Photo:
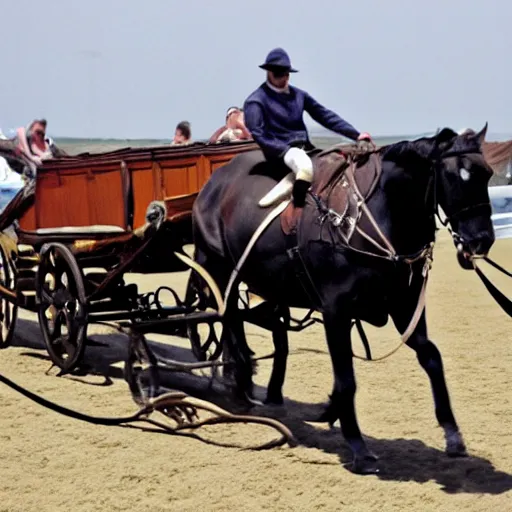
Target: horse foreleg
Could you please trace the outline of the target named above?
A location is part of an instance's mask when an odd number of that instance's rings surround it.
[[[435,413],[439,424],[444,430],[446,441],[446,453],[450,456],[466,456],[467,454],[465,445],[461,434],[453,413],[446,382],[441,354],[436,346],[432,341],[428,339],[425,315],[425,311],[414,332],[406,344],[416,352],[418,361],[429,377],[431,385],[435,406]],[[408,320],[400,317],[394,318],[395,324],[400,332],[404,332],[407,326]]]
[[[324,314],[324,326],[328,345],[332,361],[334,376],[334,388],[328,408],[329,415],[335,414],[340,420],[342,433],[350,447],[354,456],[352,470],[357,473],[369,474],[378,472],[377,457],[371,453],[362,437],[356,416],[355,405],[356,382],[354,372],[351,339],[351,323],[349,318],[340,318],[339,314]]]

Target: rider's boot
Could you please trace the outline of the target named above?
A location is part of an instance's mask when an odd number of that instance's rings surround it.
[[[305,204],[306,196],[309,189],[311,185],[311,182],[303,179],[296,179],[293,189],[293,200],[294,206],[298,208],[302,208]]]

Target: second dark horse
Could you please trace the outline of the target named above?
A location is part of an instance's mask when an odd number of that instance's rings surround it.
[[[297,262],[290,257],[290,243],[278,219],[273,221],[254,246],[238,277],[275,309],[275,320],[271,326],[276,347],[273,372],[268,389],[267,401],[281,403],[288,348],[286,325],[281,321],[289,307],[314,308],[321,312],[334,372],[334,388],[322,419],[332,423],[340,418],[342,432],[354,455],[353,470],[360,473],[378,472],[377,457],[367,448],[357,421],[354,402],[356,389],[350,333],[353,319],[360,319],[377,326],[384,326],[390,316],[399,332],[404,333],[416,308],[422,287],[426,250],[435,238],[435,217],[441,207],[451,226],[460,264],[471,269],[471,256],[486,254],[495,241],[487,186],[492,172],[482,156],[481,147],[488,126],[478,133],[470,131],[460,135],[446,128],[435,136],[386,146],[366,156],[380,169],[364,203],[354,199],[352,183],[343,178],[348,171],[342,167],[330,173],[322,169],[322,155],[317,158],[318,167],[312,189],[297,225],[296,236]],[[270,210],[258,207],[258,201],[274,186],[282,171],[257,151],[238,156],[224,167],[216,171],[200,193],[195,203],[193,217],[196,260],[206,268],[224,292],[232,272],[253,234]],[[424,311],[407,343],[428,375],[433,391],[437,419],[445,433],[447,455],[464,456],[466,449],[451,407],[440,352],[428,336]],[[235,363],[235,377],[238,391],[250,397],[252,393],[252,364],[243,329],[243,319],[237,305],[237,293],[231,293],[225,315],[225,342]],[[356,181],[369,171],[367,165],[357,164],[353,169]],[[347,233],[355,227],[349,218],[350,208],[356,208],[357,228],[348,240]],[[297,260],[302,267],[302,278],[298,277]]]

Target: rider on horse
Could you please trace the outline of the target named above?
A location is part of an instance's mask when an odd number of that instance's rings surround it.
[[[293,191],[294,204],[301,207],[313,178],[313,163],[306,151],[313,149],[303,118],[304,111],[325,128],[353,140],[370,140],[368,133],[361,133],[335,113],[327,109],[304,91],[289,85],[289,74],[297,71],[292,66],[288,55],[282,48],[276,48],[269,53],[264,64],[258,66],[267,71],[267,80],[246,99],[244,107],[246,125],[255,140],[261,148],[267,159],[282,160],[296,175]]]

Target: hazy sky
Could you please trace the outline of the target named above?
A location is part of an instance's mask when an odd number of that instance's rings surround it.
[[[240,104],[265,78],[258,66],[272,47],[283,46],[300,72],[293,76],[293,82],[363,131],[378,135],[420,133],[443,126],[479,128],[488,120],[490,133],[512,132],[512,0],[426,0],[371,0],[350,2],[339,0],[260,0],[231,2],[199,0],[37,0],[0,0],[2,49],[0,53],[0,126],[5,132],[43,115],[49,122],[48,132],[54,136],[170,138],[178,121],[189,119],[195,138],[208,137],[223,121],[227,107]]]

